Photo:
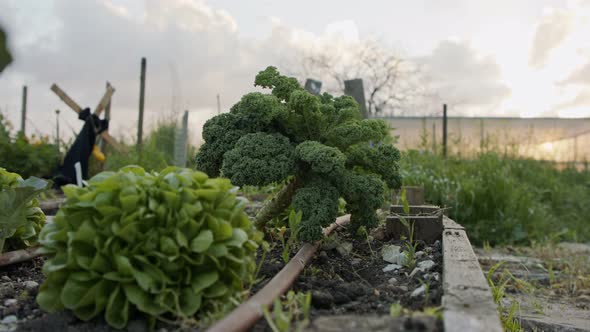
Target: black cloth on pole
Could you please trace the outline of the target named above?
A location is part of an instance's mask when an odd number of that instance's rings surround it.
[[[83,179],[88,179],[88,165],[90,156],[96,140],[97,135],[108,129],[108,120],[101,120],[95,115],[90,113],[90,109],[87,108],[79,113],[79,119],[85,121],[84,125],[80,132],[77,136],[73,144],[68,151],[64,159],[63,164],[58,167],[54,181],[57,188],[67,184],[76,184],[76,180],[75,163],[80,161]]]

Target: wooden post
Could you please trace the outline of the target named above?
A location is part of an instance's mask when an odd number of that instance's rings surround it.
[[[60,110],[58,109],[55,110],[56,116],[56,144],[58,152],[59,152],[60,140],[60,133],[59,122],[59,118]]]
[[[137,137],[137,145],[138,149],[141,149],[142,139],[143,122],[144,108],[145,86],[146,64],[146,59],[144,56],[141,61],[140,87],[139,108],[138,132]]]
[[[432,149],[433,153],[435,153],[437,152],[436,141],[436,123],[433,123],[432,126],[433,136]]]
[[[484,120],[482,119],[480,119],[480,153],[483,153],[484,151],[485,142],[484,125]]]
[[[106,120],[110,120],[111,112],[111,105],[112,97],[108,102],[105,107],[105,118]],[[107,89],[111,86],[109,82],[106,82],[106,87]]]
[[[185,111],[182,119],[182,123],[181,128],[175,128],[174,156],[174,162],[176,166],[181,167],[186,167],[187,151],[188,127],[188,111]]]
[[[21,127],[20,131],[23,136],[25,136],[26,131],[25,133],[26,125],[25,127],[26,121],[27,101],[27,85],[23,86],[22,95],[22,99],[21,118]]]
[[[217,114],[219,115],[221,111],[220,102],[220,96],[221,95],[217,94]]]
[[[445,157],[446,159],[447,153],[447,104],[443,104],[443,157]]]

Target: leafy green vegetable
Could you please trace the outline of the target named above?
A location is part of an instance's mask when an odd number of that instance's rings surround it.
[[[196,157],[197,168],[212,176],[222,176],[230,178],[237,185],[264,185],[274,182],[288,183],[272,202],[273,206],[263,209],[257,218],[257,225],[261,226],[291,205],[302,212],[302,220],[291,234],[298,233],[301,240],[312,241],[320,239],[322,235],[321,227],[330,224],[337,215],[340,198],[346,199],[346,210],[352,214],[350,231],[354,233],[361,225],[370,228],[377,224],[376,210],[383,203],[385,187],[396,188],[401,185],[399,166],[400,152],[388,142],[392,141],[387,123],[374,119],[362,119],[358,104],[349,96],[334,97],[328,94],[314,96],[303,89],[294,78],[283,76],[272,66],[256,75],[255,85],[272,89],[271,94],[253,93],[247,94],[227,113],[216,116],[206,122],[203,128],[204,143]]]
[[[262,234],[253,228],[243,210],[244,204],[235,197],[229,179],[209,179],[206,174],[182,168],[169,167],[158,173],[150,173],[137,166],[129,166],[117,172],[103,172],[92,178],[86,188],[65,185],[63,189],[67,199],[52,223],[43,228],[40,239],[43,251],[51,255],[42,268],[47,277],[41,286],[37,301],[42,309],[52,311],[64,308],[72,310],[77,317],[85,321],[103,313],[107,323],[116,328],[124,328],[132,314],[137,311],[154,318],[164,315],[180,318],[204,316],[242,291],[242,284],[252,278],[255,267],[255,251],[262,239]]]
[[[5,247],[12,250],[32,245],[36,243],[38,234],[45,220],[45,216],[38,206],[37,196],[48,188],[49,183],[41,179],[32,177],[24,181],[18,174],[9,172],[0,167],[0,254]]]

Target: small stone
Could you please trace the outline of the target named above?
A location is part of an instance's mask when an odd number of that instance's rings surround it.
[[[434,272],[433,274],[432,272],[432,277],[435,281],[439,281],[440,279],[440,274],[438,272]]]
[[[13,281],[7,276],[5,275],[0,278],[2,281],[8,282]]]
[[[408,287],[403,285],[398,287],[400,291],[405,292],[406,292],[408,291]]]
[[[321,262],[328,262],[329,260],[329,258],[326,252],[325,251],[321,251],[319,255],[318,261],[319,260]]]
[[[394,285],[392,284],[397,284],[398,282],[399,281],[395,278],[393,277],[389,279],[388,282],[388,283]]]
[[[356,258],[352,259],[351,263],[353,266],[360,265],[362,262],[363,261],[359,258]]]
[[[421,286],[417,288],[411,293],[411,297],[416,297],[423,296],[425,292],[425,285],[421,285]]]
[[[422,261],[417,264],[417,266],[422,272],[426,272],[432,269],[436,264],[434,261],[430,260],[425,260],[427,261]]]
[[[4,306],[7,307],[9,307],[14,305],[18,303],[19,302],[15,299],[6,299],[4,302]]]
[[[342,242],[341,244],[336,247],[337,252],[342,256],[346,257],[347,256],[350,254],[353,248],[353,244],[350,242]]]
[[[419,251],[415,253],[415,258],[418,259],[419,259],[425,256],[425,252],[423,251]]]
[[[433,245],[435,248],[439,248],[441,245],[441,244],[440,240],[436,240]]]
[[[36,289],[39,285],[36,281],[28,280],[26,282],[25,280],[23,284],[26,290],[31,290]]]
[[[381,252],[383,260],[390,263],[394,264],[398,264],[398,257],[400,254],[401,248],[400,246],[392,245],[386,245],[382,248]]]
[[[382,271],[385,272],[396,271],[402,268],[403,267],[397,264],[388,264],[388,265],[384,267]]]
[[[384,226],[381,226],[377,228],[372,230],[371,232],[371,236],[375,239],[379,241],[383,241],[386,237],[386,230]]]
[[[9,315],[9,316],[4,317],[4,319],[2,319],[1,323],[6,324],[12,324],[17,322],[18,320],[17,316],[13,315]]]
[[[322,291],[312,291],[312,301],[314,305],[320,308],[327,308],[331,306],[334,301],[334,297],[329,293]]]

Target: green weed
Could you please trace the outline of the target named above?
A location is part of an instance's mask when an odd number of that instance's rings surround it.
[[[284,296],[282,301],[278,297],[274,302],[271,313],[267,307],[262,310],[266,321],[272,330],[274,332],[281,332],[302,331],[309,323],[309,319],[311,304],[311,293],[297,293],[293,291],[290,291]]]
[[[403,154],[401,168],[404,185],[419,185],[425,188],[426,201],[449,209],[447,213],[449,217],[466,227],[471,241],[479,246],[486,241],[491,245],[519,243],[528,244],[531,240],[546,241],[590,241],[590,230],[587,226],[587,217],[590,213],[590,205],[585,203],[590,201],[590,171],[579,171],[572,167],[559,170],[554,164],[526,159],[512,159],[493,152],[480,154],[472,159],[466,160],[451,156],[445,159],[438,155],[426,152],[410,151]]]

